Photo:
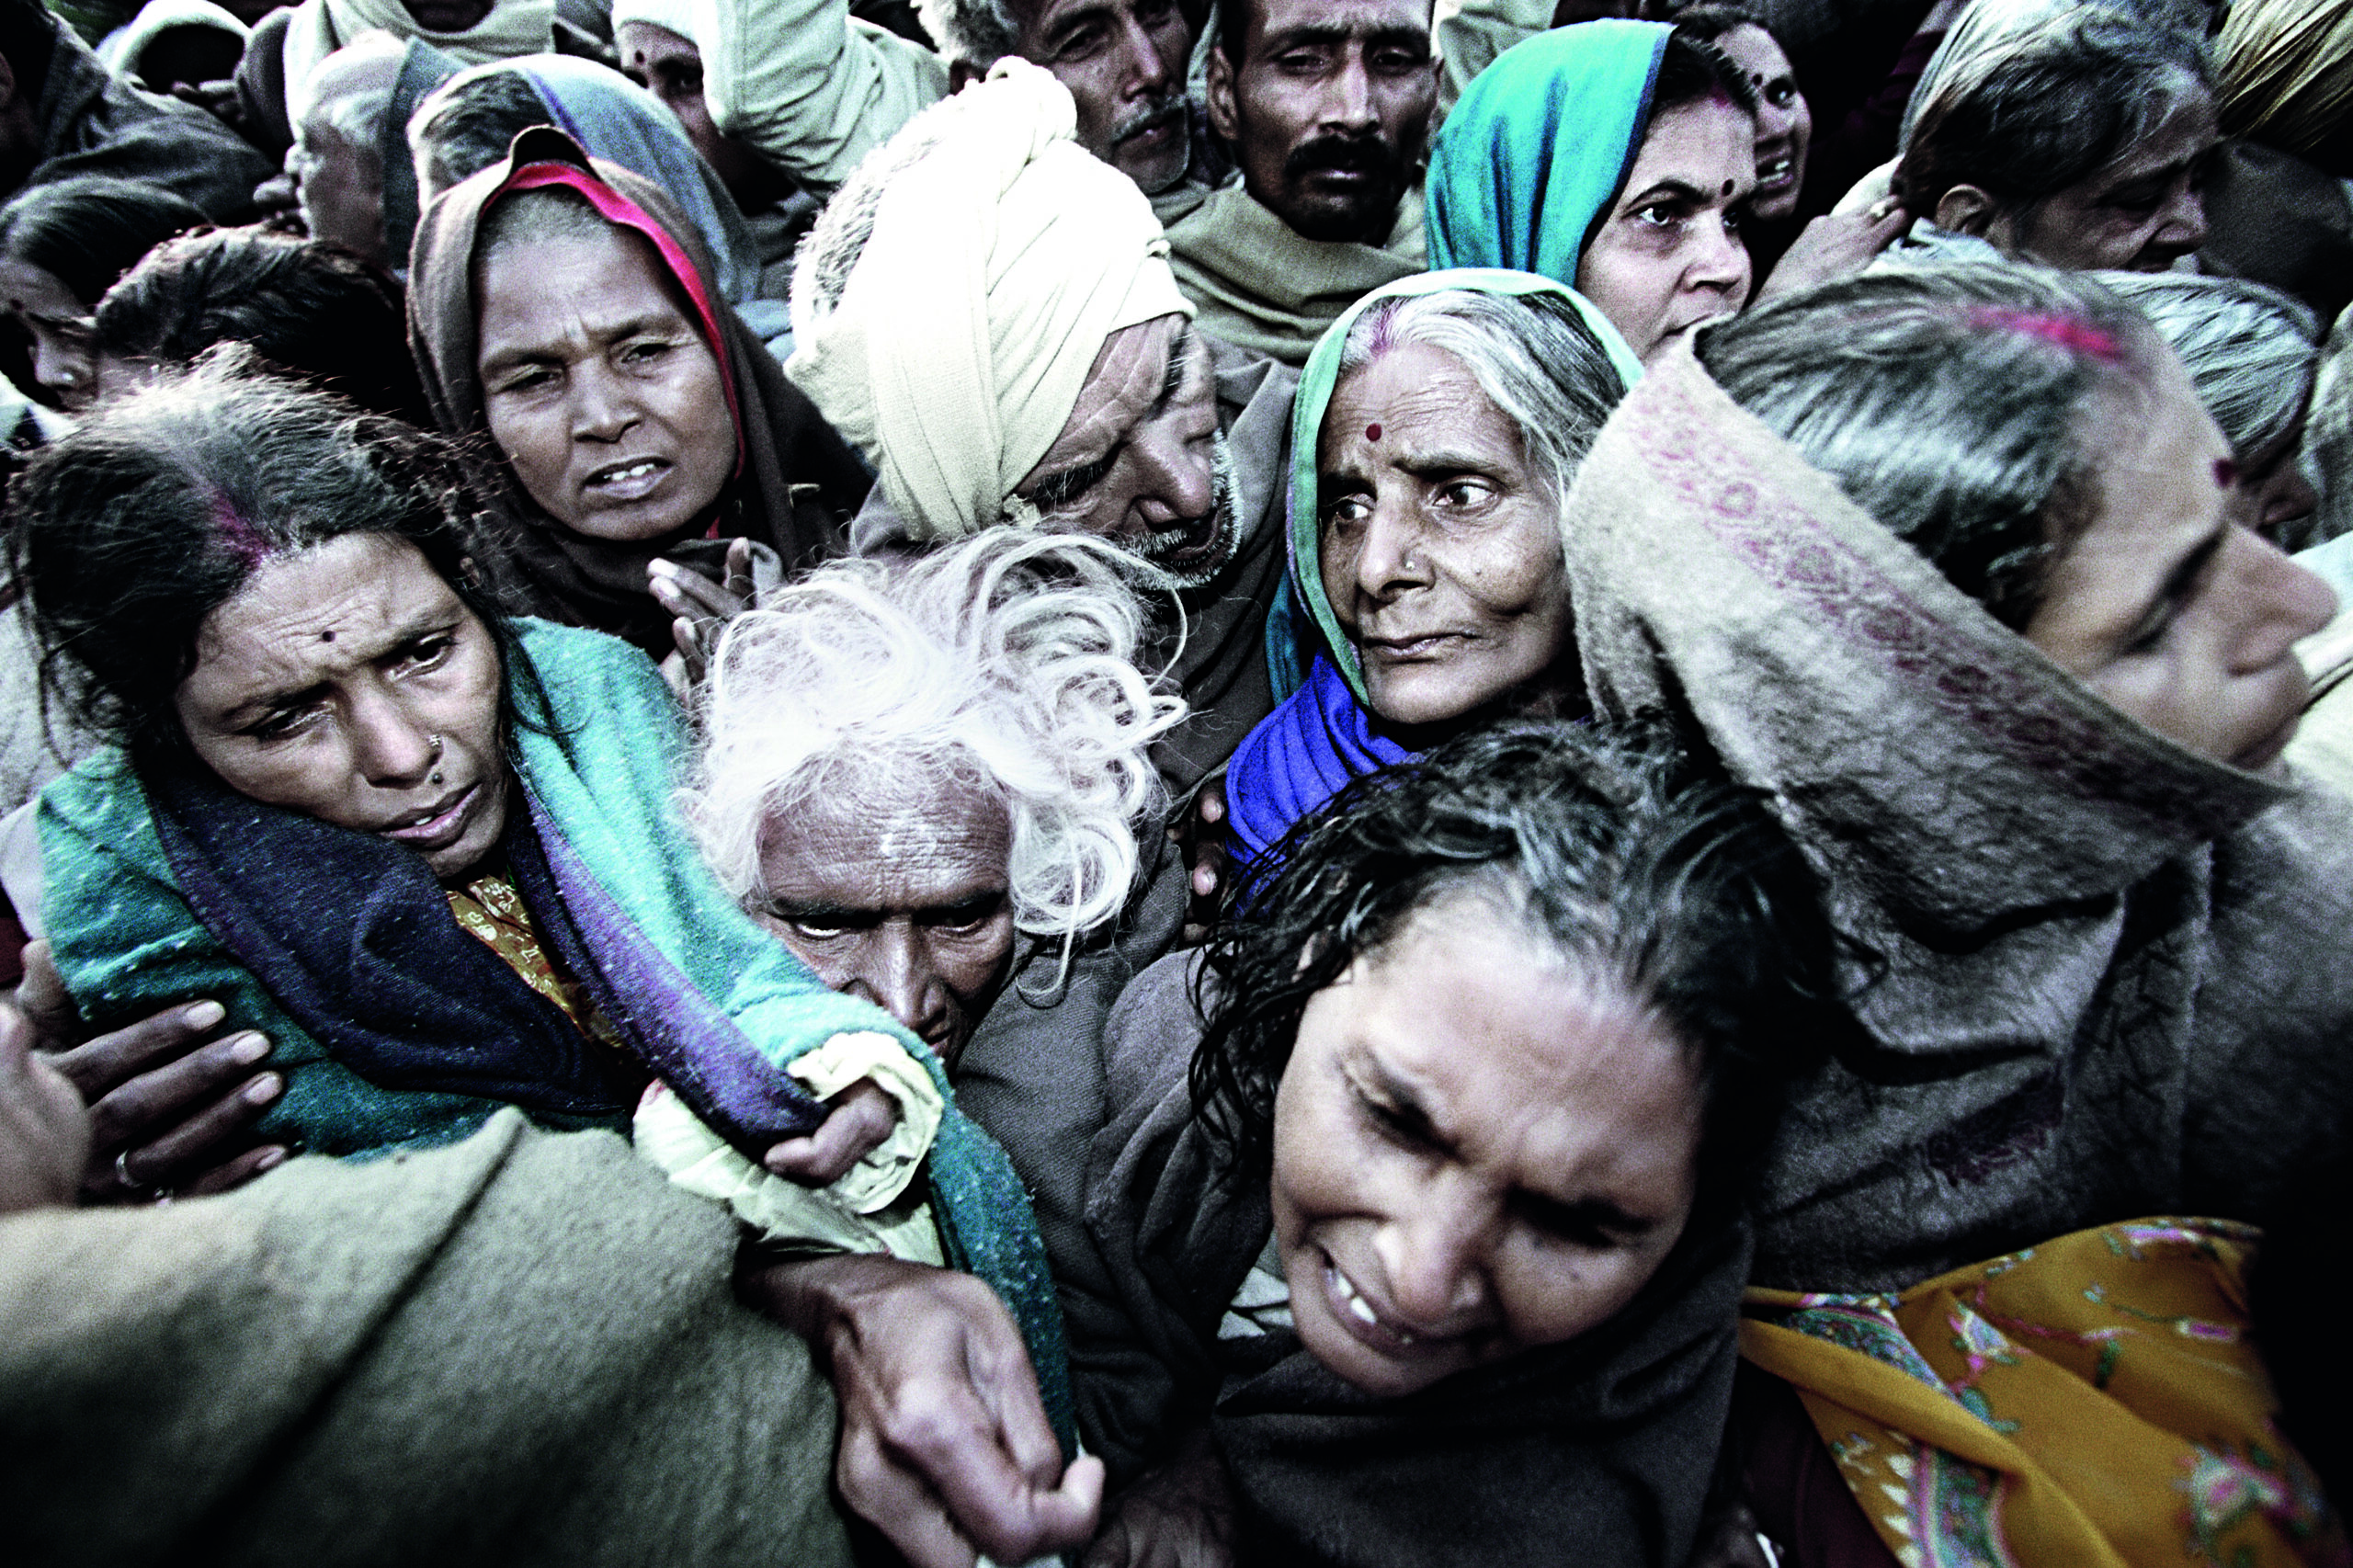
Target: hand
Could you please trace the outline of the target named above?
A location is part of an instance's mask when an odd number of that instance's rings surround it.
[[[782,1142],[768,1149],[761,1163],[769,1172],[802,1186],[816,1187],[829,1187],[888,1138],[898,1121],[898,1104],[870,1077],[852,1084],[825,1102],[832,1108],[824,1122],[812,1134]]]
[[[192,1196],[227,1190],[283,1162],[290,1151],[275,1142],[238,1150],[246,1130],[284,1091],[280,1074],[250,1071],[271,1049],[260,1034],[244,1030],[205,1043],[226,1018],[221,1004],[206,1001],[166,1008],[125,1028],[92,1036],[81,1022],[43,941],[25,949],[26,974],[16,999],[40,1048],[90,1108],[93,1137],[82,1188],[86,1202],[144,1201],[163,1196],[166,1189]]]
[[[88,1157],[91,1142],[90,1118],[78,1094],[53,1064],[31,1049],[36,1032],[28,1020],[13,1007],[0,1006],[0,1214],[72,1204]]]
[[[1859,271],[1907,229],[1912,219],[1896,197],[1884,197],[1860,212],[1833,213],[1811,221],[1758,291],[1757,302],[1789,294]]]
[[[723,583],[715,583],[697,570],[660,557],[648,563],[649,589],[658,603],[674,616],[673,637],[689,683],[699,683],[707,675],[709,662],[726,622],[751,607],[756,596],[752,541],[738,538],[726,551]]]
[[[874,1254],[806,1259],[747,1270],[740,1282],[746,1296],[763,1311],[801,1333],[829,1369],[843,1418],[835,1479],[845,1502],[880,1528],[915,1568],[972,1568],[980,1553],[1004,1563],[1082,1546],[1094,1535],[1104,1482],[1101,1460],[1084,1456],[1064,1468],[1017,1328],[993,1289],[972,1277]]]
[[[1234,1561],[1234,1506],[1229,1476],[1205,1428],[1189,1435],[1176,1459],[1142,1477],[1108,1506],[1103,1529],[1081,1561],[1081,1568],[1230,1568]]]
[[[1168,838],[1177,846],[1188,867],[1188,904],[1178,945],[1194,946],[1205,941],[1217,918],[1231,857],[1225,827],[1228,808],[1222,778],[1203,781],[1188,808],[1166,829]]]

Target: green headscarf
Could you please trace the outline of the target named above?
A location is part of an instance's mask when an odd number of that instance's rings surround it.
[[[1468,267],[1429,272],[1396,281],[1367,294],[1334,323],[1316,345],[1302,371],[1292,408],[1291,462],[1288,497],[1288,543],[1292,585],[1320,631],[1335,664],[1360,704],[1369,702],[1358,654],[1343,632],[1324,585],[1320,564],[1320,533],[1317,505],[1318,451],[1321,425],[1336,383],[1341,358],[1350,329],[1366,310],[1381,301],[1457,290],[1513,297],[1552,293],[1567,300],[1597,338],[1625,389],[1631,391],[1643,373],[1641,362],[1598,308],[1570,288],[1549,278],[1501,268]]]
[[[1489,267],[1533,272],[1574,288],[1580,256],[1596,222],[1624,184],[1643,137],[1659,63],[1673,28],[1669,24],[1612,19],[1584,23],[1540,33],[1503,53],[1468,85],[1433,143],[1426,185],[1429,260],[1432,268]]]

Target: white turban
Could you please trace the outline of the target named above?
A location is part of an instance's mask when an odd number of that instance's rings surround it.
[[[611,23],[616,29],[628,22],[644,22],[665,29],[699,47],[700,41],[690,0],[614,0],[610,9]]]
[[[915,539],[958,538],[999,522],[1012,492],[1060,436],[1105,337],[1124,327],[1193,309],[1176,288],[1160,224],[1136,185],[1076,144],[1074,100],[1049,72],[1008,56],[981,83],[926,110],[870,157],[886,174],[869,238],[833,311],[824,313],[798,278],[792,301],[797,347],[785,369],[824,415],[876,465],[885,494]],[[863,170],[835,200],[853,201],[868,176]],[[928,144],[908,162],[910,138]]]

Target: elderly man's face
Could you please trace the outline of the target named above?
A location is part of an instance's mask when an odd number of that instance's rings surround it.
[[[1073,93],[1077,111],[1076,137],[1083,146],[1132,178],[1147,194],[1161,191],[1183,178],[1190,161],[1185,87],[1193,34],[1174,0],[1012,0],[1010,11],[1019,23],[1018,52],[1051,72]]]
[[[308,233],[314,238],[336,242],[381,265],[389,261],[383,220],[381,168],[375,151],[356,147],[322,121],[316,111],[304,121],[285,162]]]
[[[1241,61],[1230,61],[1222,49],[1210,52],[1207,108],[1212,126],[1235,150],[1248,192],[1296,231],[1310,239],[1381,244],[1394,222],[1397,204],[1415,178],[1436,100],[1437,65],[1431,48],[1431,6],[1421,0],[1238,0],[1252,6]]]
[[[1090,533],[1117,540],[1167,572],[1180,586],[1197,586],[1212,579],[1232,557],[1236,540],[1231,506],[1222,501],[1217,469],[1217,415],[1214,381],[1207,352],[1184,316],[1173,314],[1122,329],[1107,337],[1062,434],[1015,492],[1038,506],[1045,526],[1063,531]]]
[[[759,840],[765,896],[755,915],[831,988],[874,1002],[932,1048],[950,1068],[1005,980],[1016,934],[1009,889],[1010,824],[1003,803],[949,775],[907,778],[878,799],[872,790],[766,817]]]

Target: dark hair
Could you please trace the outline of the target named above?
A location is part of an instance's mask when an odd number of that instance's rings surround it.
[[[1716,35],[1685,30],[1678,20],[1662,52],[1645,126],[1645,135],[1663,113],[1721,96],[1754,119],[1760,108],[1754,85],[1712,40]]]
[[[2154,131],[2179,100],[2173,89],[2186,77],[2211,91],[2211,72],[2204,45],[2199,39],[2100,5],[2053,9],[2033,30],[2015,33],[1995,30],[1973,40],[1967,21],[1954,30],[1914,96],[1893,187],[1911,211],[1933,215],[1945,194],[1962,183],[1984,189],[2002,212],[2019,212],[2094,176]]]
[[[1760,13],[1742,5],[1708,0],[1675,12],[1672,20],[1677,30],[1688,38],[1714,43],[1726,35],[1742,28],[1756,28],[1771,35],[1772,30]]]
[[[106,406],[86,424],[34,456],[11,490],[11,565],[43,649],[42,699],[140,757],[184,750],[175,695],[194,666],[199,629],[269,557],[360,535],[382,535],[410,543],[489,628],[527,694],[539,690],[500,608],[472,580],[480,489],[472,472],[441,438],[254,368],[250,351],[236,344],[208,353],[191,370]]]
[[[1653,1007],[1694,1054],[1706,1085],[1700,1176],[1703,1202],[1733,1202],[1765,1154],[1787,1081],[1811,1061],[1826,1031],[1816,1003],[1830,994],[1830,940],[1812,877],[1753,795],[1702,778],[1662,734],[1632,727],[1610,733],[1567,722],[1522,722],[1469,732],[1410,761],[1358,779],[1290,833],[1239,884],[1205,951],[1200,998],[1207,1026],[1190,1070],[1195,1110],[1239,1173],[1255,1176],[1270,1168],[1274,1101],[1307,1003],[1362,957],[1381,952],[1416,912],[1459,891],[1491,890],[1542,943]]]
[[[208,231],[173,240],[152,252],[104,295],[96,311],[96,335],[101,350],[117,357],[186,366],[217,343],[245,342],[268,364],[315,381],[363,407],[423,424],[431,422],[407,341],[402,290],[386,270],[331,242],[311,240],[257,226]]]
[[[412,144],[424,153],[430,186],[444,189],[506,158],[515,137],[528,128],[553,123],[553,118],[529,76],[520,69],[501,69],[456,76],[425,99],[410,129]]]
[[[94,304],[113,282],[160,243],[206,221],[204,214],[186,199],[149,183],[106,176],[85,176],[26,187],[0,209],[0,253],[55,276],[86,307]]]
[[[2040,605],[2052,560],[2087,518],[2094,453],[2084,446],[2084,421],[2099,397],[2137,392],[2161,344],[2142,315],[2087,275],[2001,262],[1875,269],[1775,301],[1703,329],[1694,339],[1699,359],[1725,392],[1839,483],[1847,496],[2012,629],[2023,629]]]
[[[62,23],[38,0],[0,0],[0,58],[5,58],[14,77],[16,94],[25,98],[28,108],[38,104],[45,85]]]

